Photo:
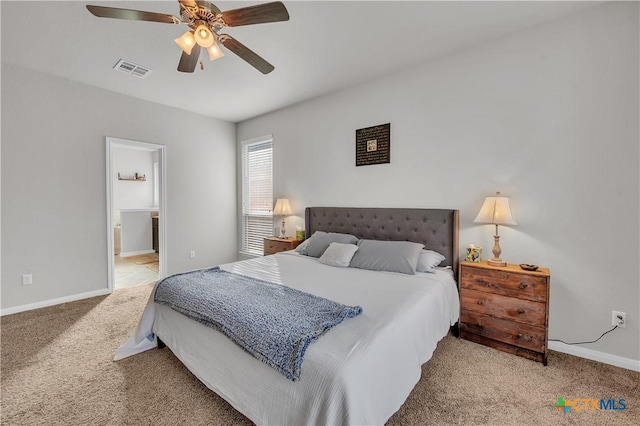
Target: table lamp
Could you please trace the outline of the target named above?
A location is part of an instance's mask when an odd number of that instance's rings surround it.
[[[494,266],[506,266],[506,262],[500,259],[501,249],[499,244],[498,225],[515,225],[517,224],[512,215],[509,203],[509,198],[501,196],[500,192],[496,192],[496,196],[486,197],[480,211],[474,221],[474,223],[486,223],[495,225],[494,246],[492,250],[494,258],[488,261],[488,264]]]
[[[275,205],[273,212],[274,215],[282,215],[282,222],[280,232],[280,238],[286,238],[285,223],[285,216],[293,214],[293,213],[289,199],[285,198],[278,198]]]

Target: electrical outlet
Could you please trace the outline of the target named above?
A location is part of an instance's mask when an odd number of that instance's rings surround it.
[[[612,311],[612,325],[624,328],[626,327],[626,313],[617,311]]]
[[[190,251],[189,256],[190,259],[195,259],[196,255],[196,254],[195,250],[191,250],[193,251]]]
[[[26,274],[23,274],[22,277],[22,285],[31,285],[32,283],[32,274],[30,273]]]

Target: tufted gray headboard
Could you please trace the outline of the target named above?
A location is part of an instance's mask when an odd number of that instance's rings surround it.
[[[440,266],[451,266],[457,279],[459,254],[458,249],[459,217],[459,211],[451,209],[384,208],[324,207],[308,207],[305,211],[305,221],[306,235],[310,236],[316,231],[347,233],[362,239],[393,240],[418,242],[424,244],[426,248],[442,253],[446,258]]]

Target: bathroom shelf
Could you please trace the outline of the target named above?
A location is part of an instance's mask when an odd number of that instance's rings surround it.
[[[120,173],[118,173],[118,180],[135,181],[146,181],[146,179],[145,175],[140,175],[137,173],[136,172],[133,176],[127,177],[122,177]]]

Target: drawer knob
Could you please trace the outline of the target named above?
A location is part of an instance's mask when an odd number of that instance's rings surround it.
[[[522,338],[522,334],[520,333],[518,333],[517,336],[518,339],[521,339]]]
[[[520,290],[521,289],[525,289],[527,286],[527,284],[521,283],[519,285]]]
[[[478,322],[477,327],[482,328],[483,328],[483,325],[479,323]]]
[[[521,308],[519,308],[518,311],[519,314],[521,314],[525,313],[525,310]]]
[[[481,301],[477,301],[478,306],[479,305],[483,305],[483,302]]]

